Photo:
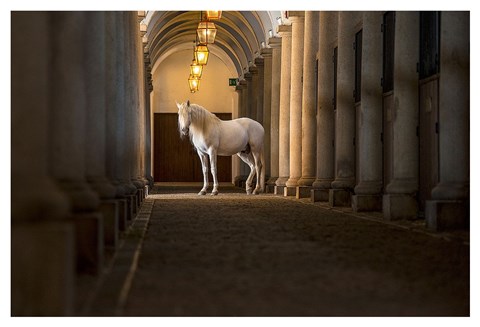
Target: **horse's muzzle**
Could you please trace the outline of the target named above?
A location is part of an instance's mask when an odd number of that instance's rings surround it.
[[[187,127],[183,128],[182,127],[182,131],[181,129],[183,135],[187,136],[189,133],[189,128]]]

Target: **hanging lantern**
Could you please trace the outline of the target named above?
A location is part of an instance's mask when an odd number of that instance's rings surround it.
[[[208,52],[208,47],[205,45],[200,44],[195,47],[194,53],[195,61],[200,65],[206,65],[208,61],[209,51]]]
[[[197,63],[195,59],[193,61],[192,59],[192,64],[190,66],[190,75],[197,76],[195,77],[201,78],[202,73],[203,69],[203,66]]]
[[[195,93],[195,92],[199,91],[199,84],[200,80],[198,77],[191,75],[190,75],[188,79],[188,81],[191,93]]]
[[[197,30],[198,40],[199,38],[199,43],[204,44],[210,44],[214,43],[215,38],[216,34],[217,31],[214,23],[209,21],[201,21],[198,26]]]
[[[222,14],[222,13],[221,9],[220,11],[206,11],[207,19],[209,20],[213,20],[220,19]]]

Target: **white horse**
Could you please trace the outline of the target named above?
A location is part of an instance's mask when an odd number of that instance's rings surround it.
[[[208,163],[207,154],[210,160],[211,171],[213,178],[213,189],[211,195],[218,195],[217,164],[217,155],[224,156],[230,156],[236,154],[249,166],[251,170],[246,182],[246,191],[248,195],[252,193],[252,180],[256,173],[256,187],[253,194],[257,194],[264,191],[265,178],[265,174],[263,150],[264,128],[260,123],[248,118],[241,118],[225,121],[221,120],[216,116],[201,106],[196,104],[192,104],[188,101],[182,104],[177,103],[178,111],[178,127],[181,135],[189,135],[191,141],[196,149],[201,161],[204,180],[204,186],[198,194],[205,195],[209,186],[208,177]]]

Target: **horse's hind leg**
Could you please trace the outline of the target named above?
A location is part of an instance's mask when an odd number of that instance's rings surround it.
[[[246,181],[246,190],[247,194],[252,194],[252,184],[253,178],[255,174],[255,168],[254,159],[251,152],[249,154],[245,154],[245,153],[240,152],[236,154],[250,167],[250,173]]]
[[[218,187],[219,185],[217,175],[217,155],[216,150],[211,149],[209,152],[210,161],[210,165],[211,171],[213,178],[213,188],[211,194],[212,195],[218,195]]]
[[[259,152],[253,152],[253,156],[255,164],[256,176],[256,186],[254,192],[253,190],[253,194],[258,194],[262,192],[263,192],[262,184],[260,179],[261,179],[262,166],[261,153]]]

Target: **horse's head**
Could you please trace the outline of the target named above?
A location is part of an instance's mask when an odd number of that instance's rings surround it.
[[[187,102],[182,104],[176,103],[178,108],[178,126],[181,136],[186,136],[189,134],[189,130],[191,122],[191,114],[190,103],[188,99]]]

